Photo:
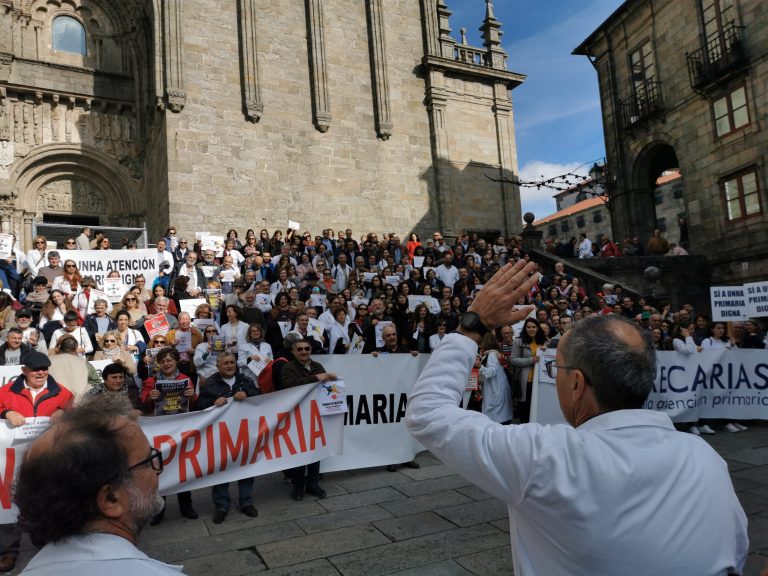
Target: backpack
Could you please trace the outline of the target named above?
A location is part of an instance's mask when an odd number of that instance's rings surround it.
[[[281,357],[270,361],[257,376],[259,388],[262,394],[273,392],[275,388],[273,377],[273,371],[274,365],[278,362],[287,362],[287,359]]]

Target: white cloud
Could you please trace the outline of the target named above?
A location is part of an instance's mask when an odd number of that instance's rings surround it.
[[[538,182],[569,173],[574,173],[584,176],[589,172],[590,164],[582,165],[578,162],[564,163],[554,163],[536,160],[527,162],[519,171],[519,180],[525,182]],[[522,212],[533,212],[537,219],[541,218],[555,212],[556,206],[553,196],[559,191],[543,186],[539,188],[520,186]]]

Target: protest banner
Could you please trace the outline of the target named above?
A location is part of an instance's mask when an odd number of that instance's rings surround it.
[[[279,471],[311,463],[342,452],[344,415],[321,416],[317,400],[317,384],[309,384],[240,401],[229,401],[224,407],[213,407],[204,411],[177,415],[142,418],[138,421],[151,445],[163,453],[164,471],[159,477],[160,493],[166,495]],[[18,467],[32,442],[15,440],[15,430],[0,422],[0,523],[15,522],[17,511],[11,504],[11,491]]]
[[[139,274],[143,275],[146,280],[146,286],[151,286],[157,276],[158,268],[157,256],[158,252],[154,249],[140,249],[136,250],[60,250],[61,261],[71,260],[75,262],[82,276],[92,276],[99,286],[103,286],[108,272],[117,271],[123,284],[130,286],[134,284],[134,277]]]
[[[328,373],[337,374],[346,384],[346,398],[348,411],[344,418],[344,452],[321,461],[321,472],[328,472],[408,462],[423,448],[408,432],[404,419],[408,397],[418,376],[429,358],[427,353],[414,357],[409,354],[392,354],[375,357],[367,355],[330,355],[321,357],[321,363]]]
[[[414,256],[413,259],[413,267],[416,268],[421,268],[426,257],[422,256]]]
[[[710,288],[710,293],[712,309],[712,321],[737,321],[747,319],[746,310],[746,301],[744,293],[744,288],[741,286],[719,286]]]
[[[745,292],[746,300],[745,314],[749,317],[768,317],[768,281],[745,283],[743,287]]]
[[[189,314],[191,318],[195,319],[196,315],[196,310],[198,306],[208,303],[205,298],[188,298],[186,299],[180,299],[179,304],[181,309],[180,312],[185,312]]]
[[[164,314],[156,314],[154,315],[149,315],[145,316],[144,327],[150,339],[154,338],[157,335],[165,335],[170,329],[169,323]]]

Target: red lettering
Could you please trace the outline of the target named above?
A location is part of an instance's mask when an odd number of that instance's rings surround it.
[[[164,466],[168,466],[173,459],[175,455],[177,447],[177,443],[173,437],[169,435],[161,435],[153,437],[153,444],[156,449],[162,451],[162,444],[168,444],[170,448],[168,457],[164,459]]]
[[[277,414],[277,421],[274,432],[273,439],[275,457],[279,459],[282,455],[280,444],[280,438],[282,437],[288,450],[292,456],[297,453],[289,436],[291,425],[290,413],[286,412]]]
[[[249,450],[248,419],[242,419],[238,431],[236,439],[236,443],[233,444],[229,429],[225,422],[219,422],[219,429],[221,460],[220,471],[225,471],[231,454],[231,461],[236,462],[240,453],[242,453],[241,466],[246,465]]]
[[[258,458],[258,454],[263,451],[266,459],[269,460],[273,458],[269,446],[269,439],[270,431],[265,417],[260,415],[257,439],[255,449],[249,464],[254,464]]]
[[[6,448],[5,461],[5,472],[2,478],[0,478],[0,503],[3,509],[7,510],[11,508],[11,489],[13,485],[14,478],[16,449],[12,448]]]
[[[207,475],[212,475],[215,470],[215,460],[214,441],[213,430],[212,426],[207,426],[205,430],[206,447],[207,455]]]
[[[190,430],[181,432],[181,439],[179,453],[179,479],[180,483],[184,483],[187,478],[187,468],[186,464],[187,460],[191,464],[196,478],[203,477],[202,471],[197,456],[201,447],[201,434],[199,430]],[[192,443],[192,447],[188,446]]]
[[[321,441],[321,445],[325,446],[326,442],[322,420],[316,400],[311,400],[310,409],[310,450],[315,450],[315,441],[318,437]]]
[[[301,412],[300,405],[297,405],[294,409],[294,421],[296,425],[299,442],[299,447],[301,452],[303,453],[307,451],[306,444],[306,440],[304,435],[304,431],[303,422],[301,418]]]

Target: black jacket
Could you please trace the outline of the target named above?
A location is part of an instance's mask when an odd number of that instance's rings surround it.
[[[228,398],[233,397],[235,393],[242,391],[249,397],[255,396],[261,394],[255,383],[248,377],[240,373],[236,374],[234,386],[230,387],[218,372],[205,381],[205,385],[201,387],[200,394],[196,403],[196,410],[203,410],[213,405],[216,399],[220,397]]]

